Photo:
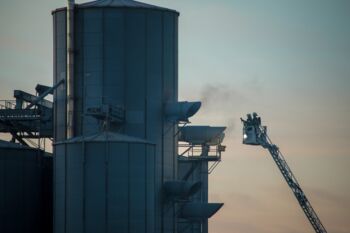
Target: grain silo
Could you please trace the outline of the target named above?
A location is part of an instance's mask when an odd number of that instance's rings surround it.
[[[52,157],[41,150],[21,145],[17,143],[8,142],[0,140],[0,228],[0,232],[9,233],[18,233],[22,232],[31,233],[46,233],[51,231],[52,227],[52,175]]]
[[[115,133],[102,132],[96,135],[76,137],[56,144],[56,171],[55,175],[56,183],[56,189],[55,228],[56,232],[115,232],[117,228],[119,232],[155,232],[155,196],[156,190],[155,183],[156,179],[155,172],[155,145],[147,141]]]
[[[189,201],[188,196],[199,190],[200,182],[178,181],[178,150],[179,122],[188,122],[188,118],[197,112],[200,107],[200,102],[178,102],[178,19],[179,13],[173,10],[129,0],[100,0],[76,5],[70,0],[67,8],[53,10],[54,34],[54,85],[64,79],[66,84],[57,88],[54,93],[54,233],[104,232],[138,232],[173,233],[178,231],[179,219],[184,207],[192,211],[192,206],[182,204]],[[192,224],[193,218],[185,223]]]

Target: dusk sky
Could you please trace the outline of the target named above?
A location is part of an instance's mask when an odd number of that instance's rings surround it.
[[[193,124],[224,125],[229,126],[224,143],[227,147],[221,163],[210,176],[210,202],[225,202],[224,207],[210,219],[210,233],[301,233],[314,232],[268,152],[262,148],[242,145],[241,140],[242,133],[240,120],[246,113],[255,111],[261,115],[263,124],[267,125],[270,138],[279,147],[325,227],[331,233],[350,233],[350,227],[350,68],[350,1],[346,0],[206,0],[146,0],[144,2],[174,9],[180,12],[179,25],[179,79],[181,100],[201,100],[203,104],[201,109],[191,120]],[[0,99],[12,99],[14,88],[32,92],[37,83],[51,85],[53,73],[52,48],[52,21],[51,10],[66,5],[65,0],[15,0],[7,1],[1,0],[0,8]]]

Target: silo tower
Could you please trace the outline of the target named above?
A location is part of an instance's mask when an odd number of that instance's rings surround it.
[[[66,83],[54,91],[54,233],[117,232],[173,233],[178,231],[178,221],[182,206],[177,200],[168,198],[170,196],[188,196],[198,189],[198,182],[178,181],[178,153],[179,123],[188,122],[188,118],[195,114],[201,106],[200,102],[178,102],[178,19],[179,13],[173,10],[130,0],[99,0],[77,5],[70,1],[67,7],[52,11],[54,27],[54,85],[64,79]]]

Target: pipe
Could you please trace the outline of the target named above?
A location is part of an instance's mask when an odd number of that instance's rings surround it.
[[[31,103],[25,108],[28,109],[35,105],[45,98],[47,95],[51,93],[62,84],[64,83],[64,79],[61,80],[52,87],[48,89],[39,96]],[[17,102],[17,99],[16,100]]]
[[[74,8],[75,4],[74,0],[68,0],[67,13],[67,83],[66,81],[67,89],[67,120],[66,124],[67,126],[66,139],[70,138],[74,136]]]

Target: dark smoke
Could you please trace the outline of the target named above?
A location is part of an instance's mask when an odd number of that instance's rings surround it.
[[[222,119],[224,124],[227,126],[226,134],[231,136],[236,132],[236,127],[240,128],[240,117],[245,116],[246,112],[240,112],[247,108],[247,106],[256,106],[256,100],[252,99],[251,96],[255,98],[263,93],[263,88],[262,81],[258,77],[254,77],[246,80],[243,84],[235,86],[228,85],[224,83],[207,84],[201,89],[200,94],[202,103],[202,107],[201,111],[205,114],[211,115],[215,114],[218,119]]]

